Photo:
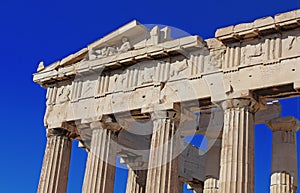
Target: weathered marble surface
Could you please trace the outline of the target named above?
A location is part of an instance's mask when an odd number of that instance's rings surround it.
[[[267,123],[273,132],[273,157],[271,183],[271,193],[295,192],[298,187],[295,131],[299,129],[299,121],[293,118],[281,118],[281,107],[277,100],[300,95],[300,9],[270,17],[258,19],[251,23],[240,24],[216,30],[215,38],[204,40],[198,36],[189,36],[173,39],[171,28],[155,26],[150,30],[136,21],[131,22],[73,54],[48,66],[41,62],[33,77],[34,81],[47,89],[46,102],[47,107],[44,119],[45,127],[50,131],[61,131],[49,134],[38,191],[42,193],[66,193],[71,144],[71,140],[80,140],[79,146],[89,151],[83,188],[82,192],[89,193],[97,192],[112,193],[116,161],[116,156],[120,156],[122,162],[130,168],[128,180],[127,193],[173,193],[182,192],[183,183],[188,183],[191,190],[195,192],[214,193],[238,193],[243,192],[254,193],[254,124]],[[205,150],[186,144],[184,137],[202,133],[210,142]]]

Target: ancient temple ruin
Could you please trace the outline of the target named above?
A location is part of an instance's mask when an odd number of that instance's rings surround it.
[[[278,99],[300,96],[300,9],[274,16],[258,19],[251,23],[245,23],[216,30],[215,38],[204,40],[200,37],[191,35],[178,38],[172,37],[172,28],[155,26],[149,29],[135,20],[129,23],[89,45],[85,48],[63,59],[45,67],[41,61],[34,76],[34,81],[47,89],[47,106],[44,121],[48,138],[38,190],[39,193],[66,193],[72,141],[78,139],[80,147],[85,148],[88,154],[82,192],[87,193],[113,193],[117,155],[129,169],[126,193],[176,193],[183,192],[183,183],[187,183],[190,189],[197,193],[254,193],[254,124],[266,123],[273,133],[272,173],[270,173],[270,193],[294,193],[298,186],[298,174],[296,148],[296,132],[299,128],[299,121],[294,117],[282,117]],[[205,149],[191,145],[184,137],[203,134],[208,142]]]

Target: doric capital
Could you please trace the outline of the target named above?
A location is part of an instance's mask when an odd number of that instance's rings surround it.
[[[68,131],[68,130],[60,128],[56,128],[54,129],[47,129],[47,136],[48,138],[54,136],[61,136],[68,137],[69,139],[71,132]]]
[[[296,132],[299,128],[300,127],[299,122],[295,117],[291,116],[286,116],[288,117],[283,117],[274,119],[270,121],[268,121],[267,125],[273,132],[278,131],[294,131]]]
[[[152,120],[163,119],[167,119],[165,118],[172,119],[177,119],[179,117],[179,113],[174,111],[160,110],[162,111],[153,111],[151,114],[151,118]]]
[[[91,122],[90,125],[90,127],[92,130],[97,129],[107,129],[113,131],[118,131],[122,129],[119,123],[114,120],[110,119],[111,118],[108,118],[104,119],[100,121]]]
[[[98,122],[94,122],[90,123],[90,127],[92,130],[95,129],[99,129],[103,128],[103,122],[97,121]]]
[[[240,108],[248,108],[250,112],[256,112],[259,108],[259,103],[253,99],[243,98],[239,98],[241,99],[233,99],[222,101],[221,104],[222,109],[227,110],[225,109]]]
[[[94,131],[97,136],[97,132],[98,133],[102,131],[105,131],[105,133],[110,133],[110,138],[115,141],[117,140],[117,137],[119,133],[120,127],[118,123],[108,123],[100,121],[95,121],[97,122],[91,122],[90,124],[90,128],[92,131],[93,135],[95,134],[93,133]]]

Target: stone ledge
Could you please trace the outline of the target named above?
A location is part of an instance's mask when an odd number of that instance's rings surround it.
[[[215,37],[221,41],[226,44],[235,42],[260,36],[263,36],[279,32],[296,28],[300,26],[300,10],[296,10],[286,13],[278,14],[274,17],[266,17],[258,19],[251,23],[245,23],[218,29],[215,34]]]

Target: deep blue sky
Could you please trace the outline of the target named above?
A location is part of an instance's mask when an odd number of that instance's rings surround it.
[[[300,8],[300,2],[296,0],[258,0],[248,1],[234,0],[222,1],[218,0],[168,1],[157,0],[147,1],[105,1],[53,0],[49,1],[39,0],[1,0],[0,5],[0,38],[1,74],[0,78],[1,84],[1,108],[0,112],[1,126],[1,136],[0,145],[1,149],[0,170],[0,193],[31,193],[36,192],[46,141],[43,123],[43,116],[45,109],[45,90],[32,82],[32,75],[36,70],[38,63],[42,60],[49,64],[66,56],[84,47],[88,44],[110,32],[120,26],[134,19],[146,24],[162,24],[177,27],[192,34],[196,34],[206,38],[213,37],[216,29],[222,27],[243,22],[250,22],[254,19]],[[271,132],[263,125],[258,125],[256,129],[256,188],[256,193],[264,193],[269,191],[269,177],[271,157]],[[77,148],[75,143],[73,149],[68,193],[80,193],[83,177],[86,155],[84,150]],[[284,115],[294,115],[299,118],[300,100],[294,99],[282,101]],[[116,193],[125,193],[126,170],[117,170]]]

